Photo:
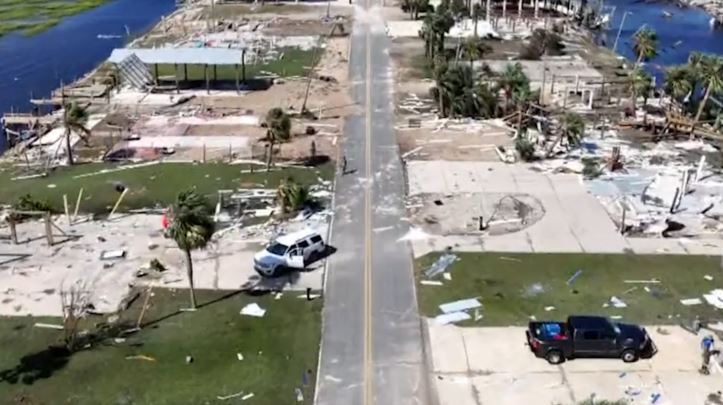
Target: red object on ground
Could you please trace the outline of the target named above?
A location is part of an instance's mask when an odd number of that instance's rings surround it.
[[[164,213],[162,216],[162,226],[164,230],[169,228],[169,221],[167,215]]]

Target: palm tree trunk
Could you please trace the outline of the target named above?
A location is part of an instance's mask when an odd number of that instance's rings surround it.
[[[693,139],[694,137],[694,130],[698,123],[700,118],[709,98],[711,89],[710,82],[704,94],[704,96],[700,104],[692,125],[690,131],[690,138]]]
[[[187,274],[189,282],[191,306],[192,309],[196,309],[196,301],[194,285],[193,274],[193,266],[191,254],[191,250],[184,250],[186,260]]]
[[[478,18],[475,17],[474,22],[474,37],[477,38],[478,36]]]
[[[274,139],[272,136],[270,136],[269,145],[267,152],[267,164],[266,171],[269,172],[271,168],[273,155]]]
[[[441,89],[438,85],[439,110],[439,114],[440,118],[442,118],[446,117],[445,111],[445,107],[443,97],[444,97],[442,93]]]
[[[69,127],[66,127],[65,132],[66,153],[67,155],[67,164],[69,165],[73,165],[74,161],[72,152],[70,136],[71,136],[71,132]]]

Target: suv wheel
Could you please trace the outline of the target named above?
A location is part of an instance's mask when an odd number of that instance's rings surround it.
[[[564,357],[563,357],[561,352],[557,350],[552,350],[547,353],[545,357],[547,361],[551,364],[555,365],[560,364],[564,361]]]
[[[638,356],[636,352],[635,351],[631,349],[627,349],[622,352],[621,357],[624,362],[629,363],[634,362],[638,360]]]

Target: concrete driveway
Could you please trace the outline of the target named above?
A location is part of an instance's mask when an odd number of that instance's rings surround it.
[[[656,404],[704,404],[708,395],[723,389],[723,374],[720,368],[714,369],[711,375],[705,377],[697,372],[700,364],[699,338],[677,326],[646,327],[660,352],[651,359],[628,364],[616,359],[581,359],[569,361],[559,366],[549,365],[545,360],[536,358],[525,344],[525,328],[517,327],[461,328],[449,325],[439,326],[430,321],[428,326],[433,377],[440,405],[518,404],[575,404],[594,395],[596,399],[615,400],[624,399],[631,403],[650,404],[652,395],[661,394]]]

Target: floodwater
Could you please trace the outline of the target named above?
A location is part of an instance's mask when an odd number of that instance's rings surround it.
[[[122,46],[128,39],[127,33],[134,37],[148,30],[160,20],[162,16],[171,14],[175,9],[175,0],[113,0],[107,4],[89,11],[66,19],[53,28],[40,34],[32,36],[13,34],[0,38],[0,114],[14,110],[29,112],[32,106],[29,102],[31,95],[36,98],[49,96],[51,91],[59,87],[61,81],[69,83],[89,72],[106,59],[114,48]],[[4,150],[5,137],[0,136],[0,153]]]
[[[723,28],[712,29],[709,23],[711,16],[701,9],[695,8],[681,8],[669,2],[649,3],[639,0],[609,0],[605,2],[606,8],[615,6],[615,11],[608,29],[605,33],[605,42],[607,47],[612,48],[622,20],[624,12],[628,12],[623,25],[616,51],[631,60],[636,60],[632,46],[632,37],[644,24],[656,31],[659,39],[659,55],[646,64],[649,71],[655,75],[659,84],[665,67],[686,63],[691,52],[696,51],[723,55]],[[670,13],[672,17],[666,17],[662,11]]]

